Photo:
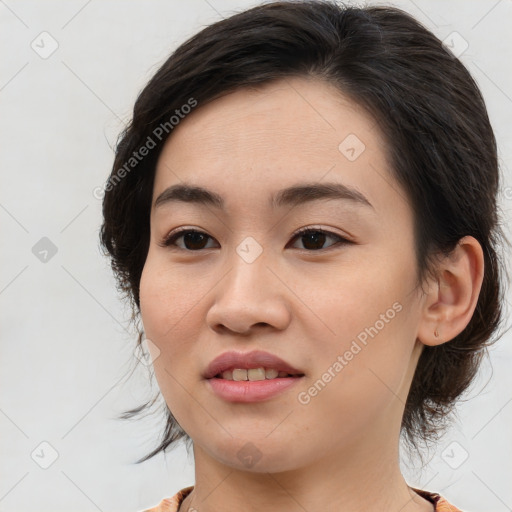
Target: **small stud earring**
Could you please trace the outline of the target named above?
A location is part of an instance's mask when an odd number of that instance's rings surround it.
[[[439,333],[437,329],[437,327],[434,332],[434,335],[436,338],[439,337]]]

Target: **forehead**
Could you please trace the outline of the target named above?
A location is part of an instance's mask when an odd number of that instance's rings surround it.
[[[255,88],[243,88],[226,94],[204,105],[200,104],[174,128],[167,145],[179,146],[188,152],[188,157],[203,155],[209,151],[224,149],[230,152],[239,149],[256,152],[262,147],[272,150],[275,155],[288,149],[287,157],[309,151],[310,156],[337,156],[339,143],[351,133],[370,142],[381,135],[374,130],[375,122],[359,105],[343,95],[333,85],[314,79],[290,78],[265,84]],[[276,135],[281,145],[277,145]]]
[[[338,180],[357,189],[364,189],[367,197],[377,195],[384,181],[391,182],[386,159],[386,148],[375,120],[354,102],[344,96],[332,85],[316,80],[301,78],[291,78],[266,84],[255,89],[240,89],[222,96],[204,105],[199,105],[175,127],[163,149],[158,162],[155,179],[154,198],[166,188],[184,181],[226,192],[267,196],[266,203],[271,191],[287,187],[299,181],[315,182]]]

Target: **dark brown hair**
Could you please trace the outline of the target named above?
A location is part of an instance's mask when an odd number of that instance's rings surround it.
[[[167,138],[172,135],[172,118],[193,100],[200,106],[227,92],[294,76],[315,77],[332,84],[375,117],[386,140],[393,174],[413,206],[415,218],[415,253],[420,284],[427,275],[435,275],[435,254],[449,254],[465,234],[475,237],[483,248],[485,272],[475,312],[467,327],[456,338],[438,346],[425,346],[418,363],[402,419],[402,431],[415,448],[418,440],[430,441],[440,434],[456,401],[471,384],[483,356],[501,322],[504,286],[500,276],[504,267],[496,250],[504,238],[497,211],[497,196],[500,184],[496,143],[482,95],[467,69],[434,35],[407,13],[392,7],[350,7],[337,5],[334,1],[286,1],[260,5],[210,25],[181,45],[162,65],[137,98],[131,122],[120,137],[111,174],[105,186],[101,243],[109,255],[119,288],[131,302],[134,320],[140,315],[139,284],[149,246],[151,201],[157,159]],[[147,460],[181,438],[189,438],[166,407],[167,423],[160,445],[137,463]],[[152,149],[141,159],[129,160],[152,139]],[[124,413],[124,419],[133,416],[148,406],[150,402]]]

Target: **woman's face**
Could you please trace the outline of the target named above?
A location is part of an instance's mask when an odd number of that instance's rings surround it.
[[[173,131],[162,152],[156,170],[151,217],[151,241],[140,284],[141,315],[147,339],[160,349],[154,364],[158,384],[172,414],[202,452],[225,465],[261,472],[275,472],[301,467],[360,448],[374,454],[395,449],[405,400],[422,345],[417,339],[423,299],[416,286],[412,211],[404,193],[392,177],[385,156],[385,145],[377,123],[329,84],[300,77],[267,84],[257,90],[237,90],[191,112]],[[304,376],[281,378],[271,384],[274,394],[267,394],[268,381],[243,383],[206,379],[204,375],[211,360],[226,352],[249,353],[257,349],[278,356]],[[203,201],[205,194],[166,194],[155,207],[156,200],[168,187],[198,186],[221,198],[223,204]],[[180,233],[165,247],[163,241],[180,227],[201,233]],[[282,195],[284,189],[321,185],[319,191],[300,189]],[[296,234],[302,228],[312,229],[312,233]],[[252,378],[261,378],[261,372],[251,371]],[[229,396],[219,394],[218,388],[227,389]],[[285,386],[276,394],[278,381]]]

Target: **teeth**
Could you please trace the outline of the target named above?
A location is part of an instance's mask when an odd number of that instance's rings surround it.
[[[277,370],[273,369],[266,369],[265,372],[265,376],[267,379],[271,379],[276,378],[279,374],[280,373],[285,373],[283,372],[278,372]]]
[[[221,373],[221,377],[226,380],[241,381],[256,381],[268,379],[273,379],[279,377],[287,377],[288,373],[274,369],[266,369],[262,367],[251,369],[240,369],[228,370]]]
[[[233,380],[236,381],[249,380],[247,379],[248,375],[248,371],[245,369],[234,369],[233,372]]]
[[[247,370],[247,376],[249,381],[254,381],[265,380],[266,378],[266,373],[264,368],[258,368],[254,369],[251,369]]]
[[[223,379],[230,380],[234,380],[233,377],[233,372],[232,370],[228,370],[223,372],[222,372],[221,376]]]

